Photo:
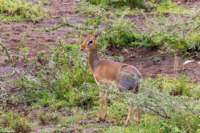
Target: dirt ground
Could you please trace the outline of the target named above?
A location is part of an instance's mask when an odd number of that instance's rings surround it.
[[[29,56],[33,57],[40,51],[48,51],[48,47],[54,45],[58,40],[63,39],[66,43],[71,44],[80,44],[79,37],[79,33],[73,29],[68,27],[62,27],[50,32],[46,32],[44,28],[49,28],[55,25],[60,24],[63,18],[67,18],[71,24],[80,24],[85,22],[85,18],[77,13],[76,6],[79,1],[77,0],[50,0],[49,4],[45,8],[51,15],[41,21],[34,23],[30,22],[10,23],[4,24],[6,23],[0,23],[0,36],[2,40],[7,46],[11,51],[12,55],[13,54],[19,53],[19,47],[25,46],[30,48]],[[130,64],[137,66],[144,76],[156,77],[156,75],[160,74],[172,76],[176,76],[182,74],[189,75],[192,81],[199,82],[200,80],[200,67],[197,63],[193,63],[183,66],[183,62],[192,58],[188,57],[187,59],[180,56],[177,57],[178,64],[177,71],[174,71],[174,56],[165,54],[163,51],[153,50],[151,51],[143,49],[132,49],[122,50],[122,52],[118,52],[121,50],[113,49],[115,50],[110,50],[110,55],[120,55],[124,57],[125,61]],[[131,20],[137,24],[139,22],[143,22],[143,17],[136,17]],[[199,4],[198,0],[195,4],[195,2],[186,3],[186,6],[192,7],[196,7],[197,3]],[[4,71],[4,67],[0,67],[1,72]],[[30,0],[33,2],[38,2],[35,0]]]

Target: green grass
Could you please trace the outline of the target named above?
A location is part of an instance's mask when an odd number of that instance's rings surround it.
[[[53,124],[55,125],[56,124],[59,122],[59,119],[56,113],[44,112],[40,112],[39,117],[40,124],[44,125]]]
[[[160,124],[158,128],[165,132],[195,132],[199,129],[199,125],[200,119],[198,115],[200,111],[199,101],[199,97],[192,96],[194,88],[195,84],[192,84],[184,78],[178,78],[174,79],[166,78],[161,77],[163,78],[158,78],[158,80],[150,80],[152,81],[146,80],[143,84],[142,89],[140,93],[132,98],[128,98],[131,100],[129,102],[135,106],[137,106],[143,110],[145,112],[149,112],[145,114],[152,114],[157,117],[158,116],[160,117],[159,122]],[[171,93],[171,89],[184,90],[181,94],[175,96]],[[192,92],[189,96],[188,92]],[[187,122],[189,119],[190,123]],[[142,118],[145,119],[145,117]],[[170,87],[170,92],[169,90]]]
[[[66,106],[78,106],[86,109],[91,107],[95,104],[97,94],[98,96],[99,88],[95,84],[92,75],[88,72],[87,64],[82,57],[79,50],[79,47],[74,46],[70,46],[60,43],[58,47],[53,50],[54,52],[50,56],[50,58],[46,59],[39,58],[41,62],[46,62],[46,65],[44,66],[38,63],[37,65],[38,71],[35,77],[31,77],[28,73],[24,75],[16,82],[16,86],[21,90],[19,96],[19,100],[32,105],[35,107],[43,106],[44,107],[51,107],[55,109],[63,108],[61,107]]]
[[[167,2],[169,0],[165,0],[158,2],[160,1],[153,1],[137,0],[123,0],[125,1],[117,0],[86,0],[89,2],[94,5],[100,5],[102,7],[107,8],[105,9],[110,8],[120,8],[126,6],[131,8],[131,9],[135,8],[148,9],[146,10],[153,8],[158,4]]]
[[[40,123],[44,125],[53,123],[64,128],[62,129],[69,128],[75,124],[79,125],[81,131],[91,126],[104,132],[110,132],[113,130],[116,132],[127,132],[127,133],[138,130],[146,132],[191,132],[196,132],[200,129],[198,125],[200,118],[196,116],[200,110],[199,102],[200,96],[199,85],[190,82],[188,78],[184,76],[177,78],[159,76],[155,79],[148,78],[143,81],[139,95],[125,92],[126,93],[119,92],[117,88],[109,89],[109,103],[107,120],[112,122],[111,124],[106,126],[94,122],[98,114],[99,109],[98,96],[101,88],[96,85],[91,74],[89,73],[86,59],[84,57],[81,53],[77,45],[66,45],[60,42],[56,48],[53,48],[49,56],[43,56],[39,55],[36,59],[34,63],[28,64],[27,68],[31,70],[25,73],[22,78],[16,81],[16,86],[19,90],[17,96],[11,100],[16,103],[23,103],[37,109],[46,108],[51,111],[58,111],[64,109],[70,109],[73,113],[68,118],[60,123],[60,118],[53,114],[45,114],[41,113],[39,116]],[[128,110],[128,105],[138,106],[143,112],[141,123],[138,125],[132,120],[130,124],[126,128],[124,125]],[[32,69],[34,64],[34,69],[38,70],[34,77],[29,75]],[[91,119],[94,121],[85,125],[80,125],[80,121],[90,121]],[[77,112],[77,109],[82,110]],[[189,119],[190,123],[187,122]]]
[[[99,93],[102,88],[96,85],[92,75],[89,71],[86,58],[80,51],[78,45],[70,45],[59,42],[55,48],[50,49],[49,54],[39,53],[34,60],[28,60],[29,49],[25,48],[21,49],[22,54],[26,64],[26,69],[19,79],[15,81],[16,93],[11,96],[6,95],[5,100],[15,104],[25,105],[30,109],[36,110],[38,114],[37,118],[40,126],[54,125],[56,132],[68,131],[77,126],[77,131],[81,132],[87,129],[95,130],[101,132],[110,133],[114,132],[121,133],[143,132],[148,133],[166,133],[170,132],[177,133],[187,132],[196,133],[200,132],[200,120],[199,116],[200,108],[200,85],[191,82],[189,78],[185,76],[176,77],[168,77],[159,75],[156,79],[146,78],[142,83],[140,92],[137,94],[119,92],[117,88],[109,89],[108,116],[106,122],[97,122],[97,118],[99,110]],[[90,29],[97,31],[101,24],[106,26],[105,30],[102,30],[98,40],[99,45],[103,51],[110,47],[114,47],[120,49],[134,47],[140,48],[142,47],[150,50],[155,49],[163,49],[184,54],[199,52],[200,48],[199,27],[199,20],[198,16],[187,16],[190,12],[186,9],[169,2],[157,3],[149,6],[153,10],[134,9],[140,8],[139,4],[135,4],[135,2],[144,2],[131,0],[120,3],[119,1],[95,0],[90,0],[93,4],[86,2],[81,3],[79,11],[87,17],[84,27],[78,27],[70,24],[65,20],[57,25],[44,29],[43,32],[50,32],[66,26],[71,28],[78,29],[85,32]],[[32,5],[21,0],[14,1],[10,0],[6,1],[0,0],[4,4],[0,4],[0,18],[4,21],[17,21],[28,20],[35,21],[40,19],[43,15],[39,5]],[[34,131],[37,127],[32,126],[31,121],[22,115],[8,110],[0,110],[0,132],[10,131],[19,132],[27,132]],[[125,126],[124,122],[126,118],[128,109],[130,105],[139,107],[142,111],[142,118],[140,124],[135,123],[132,118],[129,125]],[[139,29],[129,18],[133,15],[144,15],[147,25],[148,30],[144,32]],[[172,22],[167,15],[178,15],[176,22]],[[159,62],[159,57],[155,57],[151,59],[155,62]],[[156,16],[146,16],[146,12],[158,15]],[[184,14],[188,21],[186,21],[179,16]],[[131,10],[126,4],[130,2]],[[43,0],[44,4],[48,4],[46,0]],[[149,3],[143,3],[147,7]]]
[[[173,132],[177,133],[182,132],[197,132],[199,129],[199,125],[200,118],[196,116],[200,110],[199,103],[200,96],[199,89],[199,85],[190,82],[188,78],[184,76],[178,78],[174,78],[159,76],[155,79],[148,78],[143,81],[139,95],[126,92],[124,93],[118,91],[117,88],[109,89],[109,97],[108,116],[106,120],[110,122],[107,126],[106,123],[100,124],[96,121],[99,109],[99,100],[98,96],[101,88],[96,85],[91,74],[89,73],[86,59],[84,57],[80,52],[78,45],[66,45],[60,42],[56,48],[53,48],[49,56],[40,56],[33,62],[28,62],[27,67],[28,71],[22,76],[22,78],[16,81],[16,86],[18,89],[18,94],[9,99],[16,103],[23,103],[32,108],[41,109],[46,108],[49,112],[53,111],[55,113],[43,112],[40,113],[38,119],[42,125],[55,124],[57,131],[59,131],[70,128],[74,125],[78,125],[78,130],[83,131],[83,130],[91,127],[103,132],[108,133],[112,131],[119,132],[127,132],[127,133],[140,130],[146,132]],[[124,125],[128,110],[128,105],[138,106],[143,112],[141,123],[137,125],[132,119],[131,123],[127,126]],[[64,109],[70,110],[72,113],[64,119],[57,116],[56,112]],[[30,76],[31,71],[34,63],[34,69],[38,70],[34,76]],[[81,126],[80,121],[84,121],[87,123],[82,125]],[[187,122],[189,119],[190,123]]]
[[[168,1],[168,2],[163,3],[157,6],[156,9],[157,12],[163,14],[168,13],[177,14],[181,15],[179,14],[187,14],[191,15],[191,11],[188,9],[176,4],[171,2],[172,1]]]
[[[164,22],[167,22],[163,24],[167,26],[162,26],[162,22],[157,19],[155,20],[150,20],[154,23],[147,25],[152,28],[151,33],[144,33],[138,30],[136,26],[129,20],[124,20],[124,16],[120,18],[116,19],[113,21],[109,21],[107,24],[107,28],[103,31],[98,40],[98,42],[102,49],[104,49],[104,50],[109,47],[124,48],[135,47],[139,47],[139,48],[143,47],[149,49],[165,49],[169,52],[173,52],[175,51],[180,53],[184,55],[192,54],[199,51],[199,37],[198,35],[199,31],[187,31],[187,29],[192,28],[196,28],[191,26],[193,25],[181,24],[170,24],[166,21]],[[161,18],[159,19],[164,21],[163,17],[159,17]],[[179,32],[180,29],[184,29],[183,30]],[[184,36],[182,35],[185,34]]]
[[[101,34],[98,40],[100,47],[104,50],[109,47],[123,48],[136,47],[143,47],[149,49],[163,49],[169,52],[178,52],[184,55],[190,55],[198,53],[200,48],[199,47],[199,22],[198,12],[195,13],[192,9],[185,8],[170,1],[163,1],[160,3],[155,3],[155,9],[150,11],[145,11],[138,9],[133,9],[131,10],[125,6],[114,8],[111,6],[104,8],[100,2],[104,2],[100,0],[95,1],[91,0],[91,4],[87,2],[81,2],[79,6],[79,12],[85,16],[90,17],[85,24],[87,27],[91,27],[92,32],[100,30],[99,31]],[[143,16],[145,19],[144,24],[145,30],[141,31],[137,24],[138,23],[134,24],[135,20],[130,19],[135,16]],[[101,24],[105,26],[104,29],[99,28]],[[171,19],[176,16],[176,21]],[[95,17],[97,13],[99,17]],[[108,3],[113,2],[115,1],[109,1]],[[137,2],[133,0],[132,3]],[[149,12],[152,15],[148,15]]]
[[[115,20],[115,21],[110,23],[109,28],[106,28],[106,29],[101,35],[99,38],[99,42],[100,42],[102,48],[106,48],[110,46],[112,47],[116,47],[120,48],[124,47],[128,47],[136,45],[136,44],[141,42],[142,36],[139,34],[134,30],[135,28],[133,24],[129,21],[127,20],[123,20],[123,18],[119,18],[121,19]]]
[[[30,132],[32,129],[32,125],[31,127],[30,121],[18,114],[14,112],[8,111],[0,111],[0,132],[1,130],[4,131],[9,131],[19,133],[21,132],[26,133]]]
[[[13,21],[17,22],[22,21],[37,21],[43,18],[44,17],[44,13],[42,9],[39,5],[34,5],[25,1],[26,0],[0,0],[0,18],[2,22],[9,22]]]

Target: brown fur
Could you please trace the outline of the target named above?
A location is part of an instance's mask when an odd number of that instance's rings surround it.
[[[128,64],[117,62],[110,60],[100,60],[97,54],[96,38],[92,35],[88,35],[81,46],[81,49],[85,50],[89,53],[89,57],[88,60],[90,68],[94,77],[97,82],[97,83],[106,84],[112,83],[116,84],[119,88],[122,88],[122,90],[136,89],[138,87],[139,81],[141,78],[142,77],[139,71],[133,66]],[[127,79],[130,78],[136,78],[134,79],[136,83],[128,83],[132,81],[133,80],[128,81]],[[90,46],[88,46],[88,42],[91,41],[94,43]]]
[[[134,92],[138,92],[139,82],[142,77],[139,71],[133,66],[128,64],[117,62],[110,60],[100,60],[97,54],[97,52],[96,37],[94,36],[89,34],[84,41],[81,46],[81,50],[86,50],[89,54],[88,62],[89,64],[90,69],[98,85],[99,84],[105,84],[109,85],[113,83],[118,86],[119,90],[133,90]],[[100,110],[99,120],[105,120],[107,115],[107,98],[108,96],[107,91],[100,94]],[[127,125],[130,120],[131,115],[134,110],[133,111],[131,106],[126,120]],[[136,111],[135,114],[138,119],[140,119],[140,115],[139,111]]]

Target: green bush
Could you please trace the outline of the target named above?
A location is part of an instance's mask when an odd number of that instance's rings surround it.
[[[132,8],[146,8],[145,1],[143,0],[126,0],[127,5],[128,5]]]
[[[29,133],[31,130],[31,125],[29,121],[18,114],[15,113],[10,111],[8,112],[2,111],[4,112],[0,112],[0,127],[6,127],[11,129],[15,131],[17,133]],[[0,129],[1,132],[1,128]]]
[[[55,124],[58,123],[59,119],[57,115],[55,113],[45,112],[41,112],[39,115],[39,120],[41,125],[47,125],[53,123],[51,124]]]
[[[192,52],[196,52],[194,51],[199,52],[200,50],[200,41],[199,32],[192,32],[192,33],[188,35],[187,40],[188,47],[188,51]]]
[[[183,7],[183,6],[178,5],[174,2],[172,2],[168,0],[166,0],[166,1],[161,3],[161,4],[156,7],[156,11],[161,14],[169,13],[178,14],[189,14],[190,13],[190,9],[189,11],[188,9]]]
[[[40,63],[37,60],[36,63],[35,69],[39,70],[35,74],[35,76],[30,76],[30,72],[25,73],[22,78],[16,81],[16,86],[20,89],[19,94],[19,98],[27,104],[31,104],[37,106],[49,106],[55,108],[61,108],[64,106],[71,106],[69,107],[76,106],[81,107],[86,109],[92,107],[95,103],[97,94],[98,96],[99,89],[95,83],[92,76],[88,70],[87,64],[83,57],[80,53],[79,47],[75,46],[67,45],[60,43],[56,48],[52,50],[52,54],[48,56],[51,58],[41,60],[41,56],[40,59]],[[45,62],[47,64],[40,64]]]
[[[198,106],[199,101],[197,101],[190,99],[190,100],[187,98],[170,96],[169,94],[163,93],[158,92],[158,90],[150,90],[146,89],[144,93],[141,93],[133,98],[132,99],[130,103],[131,103],[140,108],[146,113],[149,114],[153,114],[160,117],[160,128],[161,128],[166,132],[195,132],[199,129],[199,125],[198,124],[200,120],[199,116],[198,115],[199,111]],[[188,120],[190,121],[188,124]]]
[[[127,6],[131,8],[139,8],[148,9],[154,7],[158,4],[165,2],[167,2],[170,0],[152,0],[148,1],[142,0],[86,0],[92,4],[99,5],[100,5],[104,7],[118,7]]]
[[[101,35],[99,41],[101,43],[101,47],[105,49],[106,48],[111,46],[112,47],[122,48],[125,47],[140,47],[151,48],[168,47],[173,48],[185,51],[185,45],[182,45],[181,40],[179,40],[175,37],[165,33],[157,33],[150,35],[146,35],[141,33],[137,31],[134,25],[131,21],[120,18],[113,22],[110,23],[108,27]],[[175,45],[174,47],[172,46]]]
[[[128,20],[123,20],[126,18],[122,17],[120,18],[114,20],[116,21],[112,21],[108,22],[107,28],[103,31],[98,40],[102,49],[105,49],[109,47],[123,48],[124,47],[128,48],[129,47],[142,47],[151,49],[155,49],[161,48],[166,49],[171,52],[175,52],[173,51],[179,52],[183,54],[191,54],[200,51],[199,43],[200,41],[198,34],[198,32],[194,32],[188,33],[187,32],[186,37],[181,37],[182,34],[176,31],[178,29],[172,29],[174,25],[170,25],[163,28],[164,27],[157,27],[155,26],[160,24],[160,22],[155,22],[156,24],[151,25],[152,30],[151,33],[145,33],[139,32],[132,22]],[[178,27],[182,27],[185,25],[181,25]]]
[[[39,5],[34,5],[25,1],[26,0],[0,0],[0,15],[1,21],[18,21],[27,20],[36,21],[40,19],[44,16],[44,13]]]
[[[144,83],[144,84],[148,85],[150,84],[161,91],[162,92],[168,93],[169,94],[173,96],[184,96],[193,97],[196,95],[193,92],[193,90],[197,85],[190,82],[190,79],[185,76],[182,76],[178,78],[172,77],[167,77],[159,75],[156,80],[150,79],[146,79]]]
[[[135,31],[133,30],[135,29],[133,24],[129,21],[128,20],[124,20],[121,18],[120,18],[113,23],[108,26],[110,27],[106,29],[101,35],[99,39],[100,44],[101,42],[101,47],[104,48],[111,46],[112,47],[120,47],[118,48],[134,46],[141,42],[142,40],[142,36]]]

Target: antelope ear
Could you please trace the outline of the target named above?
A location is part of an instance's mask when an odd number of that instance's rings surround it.
[[[88,33],[87,34],[88,38],[89,37],[93,36],[93,34],[94,33],[90,32]]]
[[[95,36],[95,40],[101,33],[98,31],[97,31],[94,36]]]

